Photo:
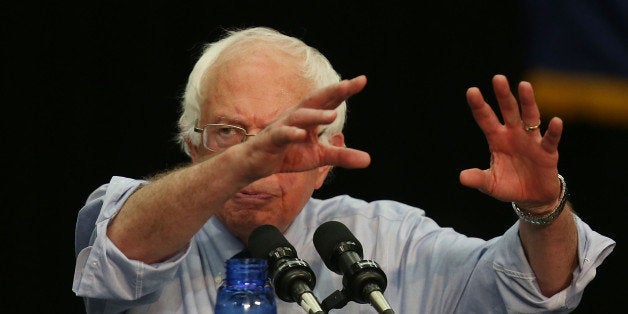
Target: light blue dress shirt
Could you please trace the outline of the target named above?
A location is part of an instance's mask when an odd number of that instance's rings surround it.
[[[450,228],[440,227],[419,208],[388,200],[369,202],[342,195],[327,200],[311,199],[284,234],[287,240],[296,248],[299,257],[309,263],[316,276],[315,296],[321,301],[334,292],[342,289],[342,276],[327,269],[314,247],[313,235],[318,226],[327,221],[336,220],[345,224],[364,247],[364,259],[376,261],[387,275],[388,283],[383,295],[397,314],[422,313],[534,313],[550,311],[569,312],[578,305],[585,287],[595,277],[596,269],[614,248],[614,241],[595,232],[577,217],[578,237],[578,266],[573,274],[573,282],[569,287],[549,298],[541,294],[532,271],[526,260],[518,235],[517,222],[501,236],[487,241],[459,234]],[[106,227],[128,196],[144,181],[114,176],[111,181],[93,192],[79,213],[76,229],[76,265],[72,290],[84,299],[89,313],[213,313],[218,288],[225,274],[224,261],[245,248],[217,219],[211,218],[195,236],[186,249],[167,261],[151,265],[126,258],[106,235]],[[349,302],[343,309],[334,309],[330,313],[377,313],[371,305]],[[306,313],[299,305],[278,300],[278,313]]]

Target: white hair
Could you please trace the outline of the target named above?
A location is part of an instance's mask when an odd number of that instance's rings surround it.
[[[194,146],[200,145],[201,137],[199,133],[194,132],[195,125],[200,119],[201,106],[204,102],[204,88],[203,84],[208,82],[204,79],[208,72],[214,69],[213,65],[217,63],[220,58],[224,58],[223,52],[228,48],[235,45],[259,42],[269,44],[300,61],[303,71],[301,71],[303,79],[310,81],[315,90],[340,81],[341,77],[334,69],[328,59],[316,49],[309,46],[299,39],[281,33],[273,29],[265,27],[253,27],[239,30],[227,30],[225,36],[215,42],[207,44],[190,74],[181,102],[181,115],[179,119],[179,133],[176,138],[184,152],[189,156],[190,152],[186,139]],[[342,132],[346,117],[346,102],[335,108],[338,114],[335,121],[324,127],[320,139],[326,142],[332,134]],[[233,54],[245,53],[236,49]]]

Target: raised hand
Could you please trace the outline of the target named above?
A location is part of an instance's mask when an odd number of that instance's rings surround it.
[[[460,180],[463,185],[477,189],[499,200],[516,202],[522,207],[529,209],[551,206],[560,196],[560,185],[557,168],[558,158],[558,146],[563,127],[562,120],[556,117],[550,120],[544,135],[541,134],[540,126],[541,122],[540,115],[531,84],[527,82],[521,82],[518,86],[519,103],[511,91],[506,77],[502,75],[495,75],[492,81],[495,94],[503,121],[501,122],[491,107],[484,99],[479,89],[475,87],[469,88],[466,96],[474,118],[486,137],[491,155],[490,168],[483,170],[476,168],[463,170],[460,174]]]
[[[351,96],[361,91],[366,84],[366,76],[359,76],[350,80],[345,80],[314,92],[301,101],[297,106],[288,109],[264,129],[253,139],[247,141],[250,161],[259,167],[258,170],[264,171],[263,175],[282,172],[293,172],[310,170],[317,167],[329,165],[350,168],[364,168],[370,164],[370,156],[365,152],[345,147],[342,135],[337,139],[330,139],[332,145],[321,142],[318,137],[320,131],[317,126],[332,123],[338,114],[333,110]]]

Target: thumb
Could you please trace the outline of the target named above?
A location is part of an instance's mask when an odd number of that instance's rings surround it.
[[[468,187],[478,189],[481,191],[484,191],[485,181],[485,175],[484,171],[478,168],[470,168],[472,169],[467,169],[460,172],[459,179],[461,184]]]

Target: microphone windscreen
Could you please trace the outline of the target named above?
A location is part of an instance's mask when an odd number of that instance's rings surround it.
[[[315,232],[313,238],[314,246],[328,268],[334,271],[338,270],[338,266],[336,264],[337,255],[344,253],[340,247],[343,242],[353,242],[355,245],[356,253],[361,257],[363,253],[361,244],[348,228],[343,223],[336,221],[329,221],[320,225]]]
[[[247,246],[253,257],[260,258],[269,259],[274,250],[286,247],[290,248],[296,257],[296,250],[276,227],[271,225],[262,225],[253,230],[248,239],[248,246]]]

